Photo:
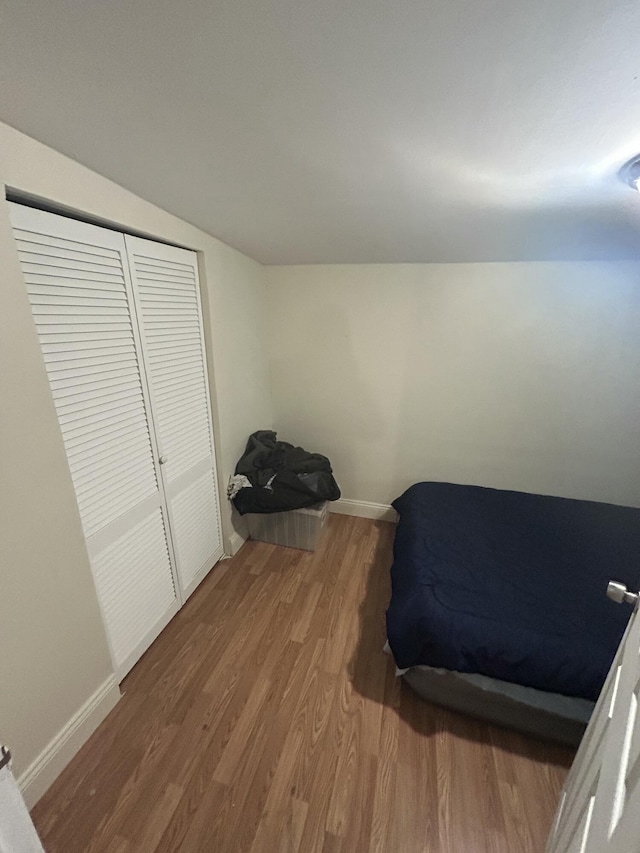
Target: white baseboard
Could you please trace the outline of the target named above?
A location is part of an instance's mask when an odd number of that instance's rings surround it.
[[[104,681],[85,703],[55,736],[18,779],[18,783],[28,807],[32,808],[116,704],[121,696],[115,676],[113,675]]]
[[[397,520],[397,513],[390,505],[364,501],[345,499],[341,499],[329,503],[329,510],[335,513],[349,515],[377,520],[389,521],[395,523]]]
[[[223,559],[228,559],[235,556],[246,541],[235,529],[229,538],[229,553],[224,555]]]

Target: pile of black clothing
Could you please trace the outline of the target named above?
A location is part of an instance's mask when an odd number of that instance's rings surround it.
[[[250,437],[244,453],[236,467],[235,474],[247,479],[248,483],[242,480],[245,486],[234,491],[233,502],[241,516],[247,513],[269,513],[296,510],[326,500],[332,501],[340,498],[340,490],[332,474],[332,468],[328,458],[320,454],[308,452],[287,442],[277,441],[276,433],[268,430],[254,432]]]

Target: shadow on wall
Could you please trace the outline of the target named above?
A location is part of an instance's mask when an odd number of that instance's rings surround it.
[[[434,223],[420,222],[415,225],[428,235],[421,243],[427,248],[426,254],[413,257],[404,256],[396,261],[448,263],[576,261],[640,260],[640,242],[638,238],[640,223],[640,199],[621,183],[614,200],[609,200],[597,205],[588,205],[578,200],[551,204],[524,191],[499,199],[485,199],[484,203],[468,199],[465,211],[456,215],[455,222],[443,220]],[[458,238],[455,242],[450,239],[452,230]]]
[[[396,526],[386,522],[375,522],[375,544],[365,574],[365,586],[359,609],[358,640],[348,666],[349,679],[355,691],[370,701],[383,705],[382,727],[385,727],[385,713],[397,714],[406,725],[426,738],[435,738],[444,732],[466,741],[472,741],[511,753],[525,756],[530,760],[569,767],[574,753],[570,748],[536,739],[433,705],[420,698],[401,678],[395,675],[395,667],[392,657],[382,651],[386,640],[385,613],[390,597],[390,568],[392,561],[392,544]]]
[[[286,347],[272,357],[271,368],[275,389],[285,389],[279,400],[275,391],[274,408],[279,414],[276,426],[279,438],[304,447],[310,451],[322,453],[330,458],[336,478],[346,499],[359,493],[361,485],[357,473],[360,469],[357,458],[367,460],[380,435],[379,421],[384,417],[383,405],[365,380],[353,337],[354,332],[343,306],[326,304],[321,294],[309,291],[308,320],[288,330]]]
[[[553,398],[555,388],[542,382],[544,354],[537,349],[538,340],[528,341],[526,329],[517,328],[517,318],[522,312],[517,303],[519,289],[501,281],[474,280],[473,275],[455,270],[445,281],[415,281],[408,292],[413,309],[404,317],[404,352],[396,361],[395,404],[398,428],[390,435],[391,479],[397,496],[416,481],[428,480],[474,484],[499,488],[517,488],[519,483],[533,483],[540,467],[534,451],[547,424],[536,424],[533,401],[542,397],[552,410],[558,409],[561,401]],[[555,434],[547,439],[557,443]]]
[[[593,264],[574,267],[554,264],[547,266],[454,266],[445,279],[424,280],[422,288],[413,288],[413,312],[405,318],[405,358],[397,366],[397,407],[402,428],[390,448],[395,455],[394,471],[397,494],[418,480],[436,480],[632,504],[637,503],[638,440],[638,404],[634,389],[640,367],[636,332],[639,308],[636,265],[601,266]]]
[[[249,538],[249,530],[247,522],[238,512],[233,504],[231,504],[231,520],[232,536],[234,536],[245,541]],[[221,496],[221,501],[227,501],[229,500],[226,494]],[[232,541],[231,545],[232,549],[234,545]]]

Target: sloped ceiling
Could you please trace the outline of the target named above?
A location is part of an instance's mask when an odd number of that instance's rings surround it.
[[[640,149],[640,3],[617,0],[162,0],[5,0],[0,9],[0,118],[265,263],[416,262],[621,258],[640,257],[640,198],[615,177],[619,166]]]

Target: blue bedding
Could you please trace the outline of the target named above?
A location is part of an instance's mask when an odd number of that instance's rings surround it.
[[[630,615],[631,608],[611,602],[605,595],[609,579],[622,581],[635,591],[640,586],[640,509],[471,486],[429,482],[414,485],[392,504],[399,514],[392,570],[392,596],[387,615],[387,635],[398,668],[424,665],[483,675],[548,691],[596,700]]]

